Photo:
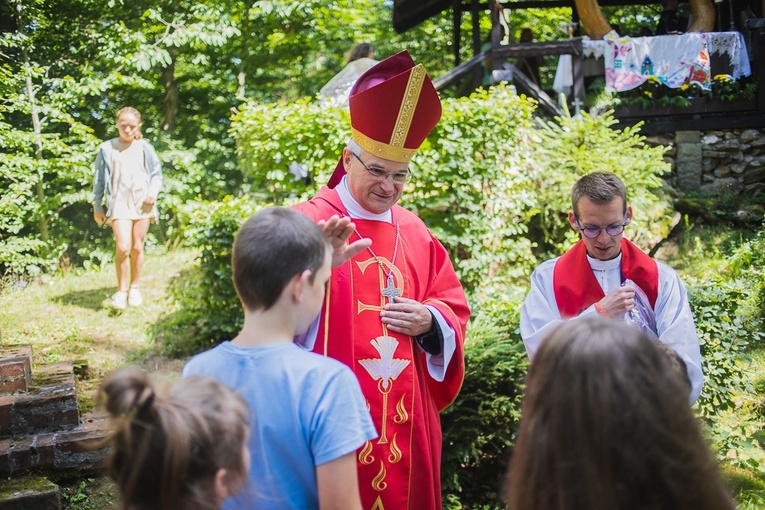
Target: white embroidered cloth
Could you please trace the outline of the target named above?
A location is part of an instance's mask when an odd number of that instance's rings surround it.
[[[707,90],[711,87],[711,72],[709,62],[709,54],[727,55],[732,69],[732,78],[736,80],[751,75],[751,69],[743,35],[739,32],[692,33],[649,37],[621,37],[612,31],[599,41],[583,39],[583,57],[588,58],[605,58],[606,86],[609,91],[623,91],[632,89],[643,84],[651,75],[669,87],[678,88],[686,84],[696,83]]]

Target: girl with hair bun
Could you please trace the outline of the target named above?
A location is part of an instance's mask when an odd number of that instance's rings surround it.
[[[171,385],[155,388],[146,372],[133,368],[125,368],[112,373],[101,385],[100,396],[113,420],[113,429],[107,443],[113,448],[109,469],[110,476],[117,484],[121,494],[118,510],[219,510],[223,500],[237,493],[247,481],[250,458],[247,447],[250,411],[245,401],[229,387],[207,377],[191,376]]]

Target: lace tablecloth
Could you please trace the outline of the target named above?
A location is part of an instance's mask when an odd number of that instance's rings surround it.
[[[712,80],[709,56],[715,54],[728,57],[734,81],[751,74],[751,69],[743,36],[740,32],[694,33],[648,37],[620,37],[614,31],[607,34],[603,40],[583,40],[583,57],[588,58],[605,57],[606,86],[609,91],[622,91],[632,89],[640,85],[652,76],[669,87],[675,88],[694,83],[705,89],[710,89]]]

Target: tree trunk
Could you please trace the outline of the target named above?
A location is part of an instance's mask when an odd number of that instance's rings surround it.
[[[692,19],[692,23],[687,32],[709,32],[714,29],[715,17],[715,9],[712,0],[690,0],[690,4]]]
[[[238,84],[236,96],[238,100],[243,101],[246,97],[246,84],[247,78],[246,67],[249,55],[249,43],[250,29],[251,25],[249,15],[253,5],[253,0],[245,0],[244,5],[244,14],[242,18],[242,24],[241,28],[242,40],[239,68],[237,78]]]
[[[27,98],[29,102],[34,136],[34,159],[38,162],[37,169],[37,178],[35,183],[37,203],[37,229],[42,241],[46,243],[49,239],[48,220],[44,207],[46,201],[44,184],[45,176],[43,160],[42,131],[39,110],[37,104],[31,73],[31,64],[28,51],[23,47],[21,51],[24,67]],[[22,5],[19,1],[15,6],[15,15],[18,31],[21,36],[25,35],[25,25],[22,18]]]
[[[167,67],[163,68],[161,77],[163,85],[165,89],[165,99],[163,107],[163,116],[161,124],[161,130],[168,132],[173,132],[176,126],[179,101],[179,93],[177,81],[174,76],[174,72],[177,55],[177,48],[169,46],[168,51],[170,55],[171,62]]]
[[[602,39],[604,35],[611,31],[611,26],[603,15],[597,0],[575,0],[576,10],[589,37],[594,40],[598,39]]]

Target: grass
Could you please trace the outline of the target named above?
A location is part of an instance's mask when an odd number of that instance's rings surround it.
[[[165,290],[170,278],[193,264],[195,254],[187,250],[147,252],[141,286],[144,302],[143,306],[119,312],[104,307],[102,303],[115,291],[116,277],[112,266],[102,269],[71,271],[32,283],[23,288],[7,289],[0,297],[0,336],[3,345],[14,344],[31,344],[33,351],[33,370],[41,364],[65,361],[76,362],[79,366],[77,381],[81,410],[86,411],[92,407],[93,394],[104,375],[123,365],[132,364],[162,375],[174,376],[179,374],[184,360],[168,359],[159,354],[148,331],[161,316],[173,310],[174,304],[165,297]]]
[[[0,296],[0,337],[2,345],[31,343],[33,351],[33,370],[43,364],[65,361],[77,363],[76,380],[80,412],[92,411],[98,386],[105,375],[118,367],[129,364],[149,370],[158,378],[177,378],[186,359],[174,359],[163,356],[150,335],[150,327],[162,317],[176,309],[166,296],[166,288],[172,277],[193,266],[195,255],[192,251],[155,249],[147,254],[141,285],[144,303],[140,308],[129,308],[120,314],[101,305],[116,289],[115,273],[112,265],[102,269],[70,271],[22,286],[6,289]],[[61,488],[63,510],[97,510],[114,508],[118,497],[116,488],[106,475],[81,478],[66,472],[62,477],[50,476]]]

